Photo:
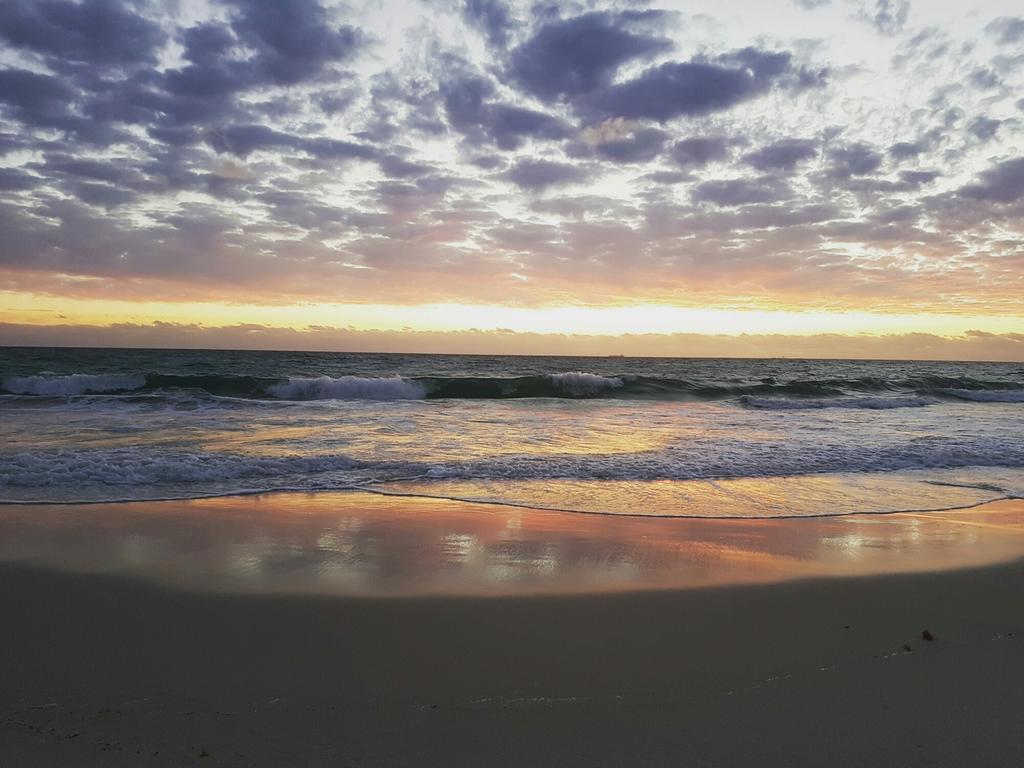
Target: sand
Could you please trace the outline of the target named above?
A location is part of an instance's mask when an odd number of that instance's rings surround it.
[[[252,588],[199,591],[168,579],[161,568],[98,573],[95,556],[58,567],[43,557],[7,557],[0,574],[0,766],[270,765],[675,766],[1004,766],[1024,763],[1024,560],[1012,558],[1024,503],[1007,503],[974,512],[980,550],[1002,540],[989,565],[944,564],[927,549],[960,553],[947,536],[923,534],[926,545],[899,551],[918,565],[916,573],[849,574],[840,560],[835,577],[788,575],[772,560],[771,576],[731,584],[672,586],[663,568],[651,589],[604,588],[589,578],[585,591],[571,578],[564,593],[551,589],[485,594],[306,594],[293,583],[275,594]],[[714,537],[698,525],[704,550]],[[749,541],[752,528],[728,535]]]

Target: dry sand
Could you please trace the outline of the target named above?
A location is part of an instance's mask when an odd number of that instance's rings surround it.
[[[1008,766],[1024,764],[1024,560],[981,567],[891,575],[781,580],[771,583],[559,595],[368,597],[287,594],[201,593],[131,577],[80,573],[25,562],[0,564],[0,766],[130,766],[143,765],[368,766],[381,765],[564,766]],[[1024,517],[1024,503],[997,506],[1002,517]]]

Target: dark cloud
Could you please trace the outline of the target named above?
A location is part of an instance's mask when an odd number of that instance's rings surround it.
[[[975,183],[964,186],[959,191],[960,196],[975,200],[999,203],[1010,203],[1024,199],[1024,157],[999,162],[980,174],[978,179]]]
[[[816,156],[818,151],[816,141],[801,139],[784,139],[773,143],[747,154],[743,158],[746,163],[763,172],[776,170],[793,171],[797,165]]]
[[[627,137],[603,142],[596,146],[596,152],[600,157],[619,163],[632,163],[647,162],[660,155],[669,136],[667,132],[654,128],[647,128],[634,131]]]
[[[532,191],[540,191],[552,187],[581,182],[587,177],[587,173],[582,169],[574,165],[545,160],[520,160],[502,176],[521,188]]]
[[[861,18],[872,25],[879,33],[889,36],[894,35],[902,30],[908,17],[910,9],[910,0],[876,0],[872,9],[862,8],[861,13]]]
[[[711,162],[726,160],[729,156],[731,143],[729,139],[719,136],[711,137],[696,137],[684,139],[676,143],[672,150],[673,159],[681,166],[685,168],[696,168],[703,167]]]
[[[771,177],[763,177],[756,179],[737,179],[705,181],[697,185],[693,191],[694,202],[709,202],[721,206],[737,206],[750,204],[775,202],[790,197],[790,191],[787,185]]]
[[[275,149],[290,149],[310,154],[318,158],[329,160],[364,159],[377,159],[378,153],[374,148],[352,142],[322,137],[308,138],[275,130],[263,125],[233,125],[207,132],[206,139],[210,146],[220,153],[228,153],[244,158],[256,150]]]
[[[87,119],[75,113],[73,107],[79,95],[70,85],[60,78],[20,69],[0,69],[0,102],[9,116],[33,128],[48,128],[57,130],[88,144],[106,145],[121,139],[124,135],[112,126]]]
[[[806,10],[813,10],[826,5],[830,4],[831,0],[794,0],[795,3]]]
[[[508,5],[502,0],[465,0],[463,8],[463,16],[470,24],[480,30],[491,45],[504,48],[508,43],[510,32],[514,22]]]
[[[994,138],[998,130],[1004,121],[992,118],[983,115],[977,117],[968,125],[968,129],[971,134],[982,141],[989,141]]]
[[[198,143],[201,139],[201,134],[198,130],[188,127],[165,127],[153,126],[146,129],[147,133],[156,140],[170,145],[183,146]]]
[[[921,171],[905,170],[900,172],[900,179],[907,184],[913,187],[917,187],[928,184],[942,175],[937,171]]]
[[[659,184],[673,185],[682,183],[693,180],[692,175],[684,172],[674,171],[657,171],[647,174],[644,178]]]
[[[298,137],[281,132],[264,125],[234,125],[208,132],[206,138],[208,142],[217,152],[233,154],[244,158],[256,150],[274,148],[288,148],[297,149],[302,140]]]
[[[77,182],[69,187],[77,199],[89,204],[110,209],[133,201],[138,197],[135,193],[128,190],[121,189],[112,185],[93,182]]]
[[[224,0],[236,10],[231,22],[234,33],[246,44],[257,52],[252,65],[267,81],[279,84],[294,84],[320,74],[329,63],[342,61],[351,57],[363,42],[363,36],[357,28],[347,25],[336,25],[331,22],[325,10],[317,0],[276,0],[270,3],[263,0]]]
[[[881,167],[882,157],[874,148],[864,143],[855,143],[844,147],[834,148],[827,153],[831,164],[827,172],[830,177],[836,179],[844,179],[853,176],[861,176],[873,173]]]
[[[159,25],[135,13],[129,4],[104,0],[84,0],[80,2],[65,0],[7,0],[0,11],[0,37],[15,47],[29,50],[47,57],[58,67],[64,62],[82,62],[94,65],[130,65],[154,62],[159,49],[167,38]]]
[[[635,79],[613,85],[589,97],[582,102],[583,111],[594,119],[617,117],[666,121],[679,116],[695,116],[726,109],[765,93],[776,84],[799,89],[822,84],[826,74],[795,67],[791,54],[784,52],[769,52],[748,48],[711,60],[664,64],[647,70]]]
[[[988,68],[980,68],[972,72],[969,79],[973,86],[982,89],[990,89],[995,88],[1001,85],[1002,81],[998,73]]]
[[[28,174],[21,170],[16,168],[0,168],[0,191],[22,191],[34,188],[40,184],[44,179]]]
[[[570,134],[570,128],[560,120],[543,112],[489,101],[494,92],[494,85],[484,77],[468,76],[449,81],[441,87],[446,112],[451,126],[463,133],[475,144],[489,139],[503,149],[510,150],[518,148],[525,138],[556,140],[567,138]]]
[[[513,149],[519,146],[523,137],[553,140],[564,139],[570,135],[571,129],[562,121],[545,113],[523,108],[498,104],[490,107],[486,110],[483,123],[484,128],[495,141],[498,146],[504,149]]]
[[[1024,40],[1024,18],[1018,17],[1004,17],[997,17],[985,27],[985,31],[994,38],[1000,44],[1007,45],[1011,45]]]
[[[410,161],[395,155],[388,155],[380,158],[378,162],[380,168],[386,175],[392,178],[400,178],[417,177],[425,175],[432,170],[431,166],[424,164]]]
[[[932,148],[932,142],[925,139],[919,139],[912,142],[903,141],[893,144],[889,149],[889,154],[897,161],[914,159]]]
[[[665,14],[655,11],[630,11],[621,13],[593,12],[567,19],[551,21],[542,25],[532,37],[512,51],[508,66],[508,76],[533,95],[546,99],[553,99],[562,96],[578,96],[608,85],[620,66],[633,59],[646,58],[671,49],[672,43],[664,38],[631,30],[635,26],[663,18]]]

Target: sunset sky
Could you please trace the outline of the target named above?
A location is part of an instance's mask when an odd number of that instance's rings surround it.
[[[4,0],[0,17],[0,343],[186,346],[423,351],[939,357],[1024,360],[1024,14],[1018,0],[963,3],[896,0],[694,0],[686,2],[508,2],[504,0],[176,0]]]

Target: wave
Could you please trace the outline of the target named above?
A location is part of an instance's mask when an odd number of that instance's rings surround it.
[[[876,377],[804,379],[781,382],[774,379],[708,381],[625,374],[611,376],[579,371],[537,375],[515,376],[414,376],[367,377],[351,375],[280,378],[236,374],[128,373],[10,376],[0,379],[4,394],[37,397],[71,397],[102,394],[188,393],[201,396],[288,401],[331,400],[488,399],[534,398],[602,398],[710,401],[739,399],[747,407],[770,409],[853,408],[882,409],[931,405],[935,399],[1011,403],[1024,402],[1022,382],[988,381],[965,377],[933,376],[885,379]]]
[[[18,496],[11,489],[63,489],[75,493],[90,488],[134,487],[164,493],[171,487],[180,495],[242,489],[273,490],[283,488],[327,490],[404,480],[443,481],[459,480],[488,481],[541,480],[601,481],[705,480],[986,467],[1018,470],[1024,468],[1024,444],[995,437],[908,441],[890,445],[778,444],[768,448],[751,443],[710,455],[701,449],[689,450],[683,445],[649,451],[578,455],[511,454],[459,460],[406,457],[383,460],[363,460],[342,454],[249,455],[219,452],[194,452],[143,446],[84,450],[55,449],[26,451],[0,457],[0,499]]]
[[[42,376],[6,377],[2,379],[3,389],[12,394],[47,396],[67,396],[85,394],[132,391],[145,387],[148,378],[140,374],[73,374],[64,376]]]
[[[1024,389],[990,390],[944,389],[941,394],[957,399],[978,402],[1015,403],[1024,403]]]
[[[748,407],[769,410],[802,410],[836,408],[855,409],[884,410],[900,408],[926,407],[941,402],[937,398],[917,396],[903,397],[894,396],[882,397],[873,397],[865,396],[829,399],[803,399],[761,398],[745,395],[740,397],[740,402]]]
[[[426,395],[426,388],[420,383],[399,377],[385,378],[370,378],[350,376],[335,378],[324,376],[315,378],[293,378],[284,383],[270,385],[265,392],[272,397],[285,400],[355,399],[366,400],[408,400],[423,399]]]
[[[326,456],[247,456],[219,453],[199,453],[143,450],[139,448],[86,451],[63,450],[19,453],[3,457],[0,461],[0,487],[120,486],[187,486],[264,478],[309,477],[364,468],[371,465],[342,455]],[[377,469],[387,469],[388,465],[378,464]]]

